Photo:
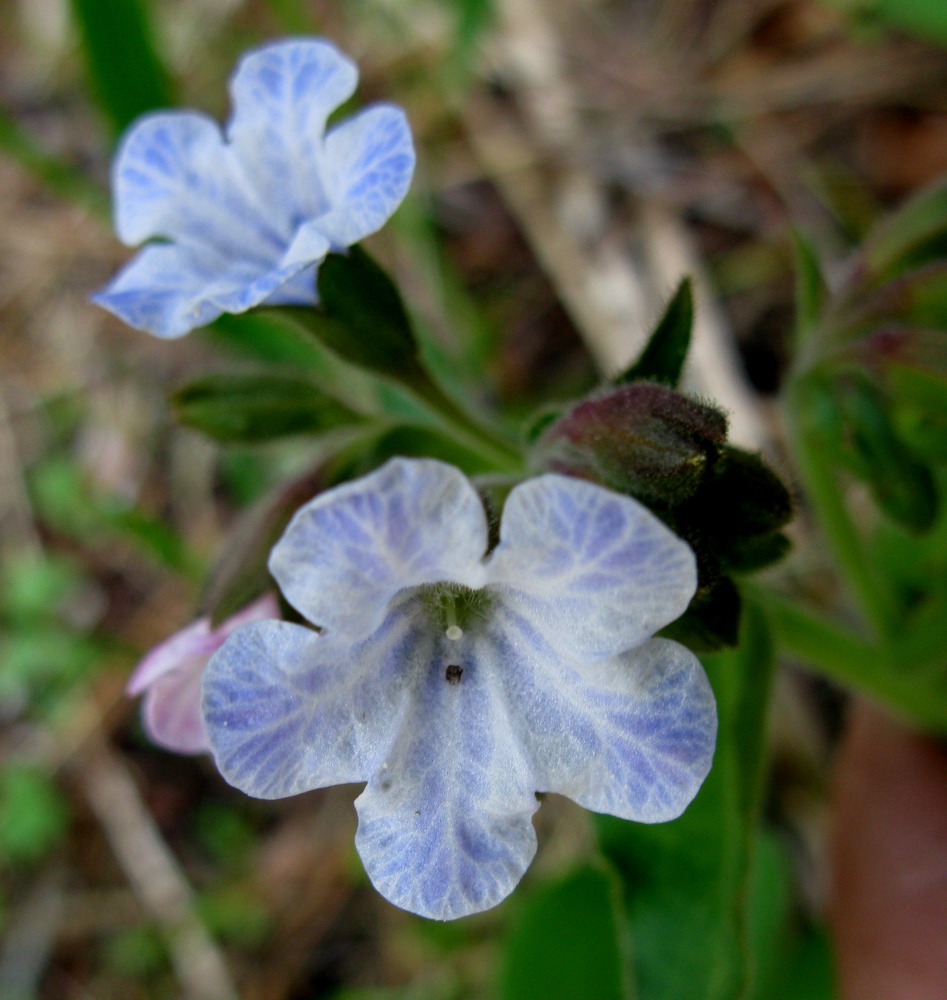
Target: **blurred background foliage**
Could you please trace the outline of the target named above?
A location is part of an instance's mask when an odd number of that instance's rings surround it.
[[[886,230],[878,222],[947,169],[947,6],[932,0],[345,0],[8,0],[0,9],[0,389],[0,718],[3,722],[0,785],[1,1000],[242,996],[248,1000],[429,1000],[623,997],[633,979],[643,1000],[829,1000],[834,990],[824,925],[826,780],[844,697],[824,676],[876,693],[922,721],[944,728],[947,700],[900,684],[880,660],[896,609],[912,614],[910,662],[941,670],[945,551],[943,342],[947,305],[943,267],[943,194]],[[279,483],[317,467],[334,438],[247,441],[185,377],[211,364],[239,380],[261,360],[344,388],[344,405],[427,419],[398,389],[349,370],[313,340],[259,319],[231,318],[172,346],[125,328],[86,301],[125,258],[108,225],[108,161],[118,133],[141,111],[175,102],[226,117],[225,81],[239,53],[262,40],[292,32],[328,35],[361,65],[360,100],[394,99],[408,108],[421,157],[415,188],[391,226],[370,241],[410,303],[426,361],[450,391],[516,428],[537,408],[589,390],[632,357],[683,274],[697,274],[697,322],[723,333],[739,354],[692,364],[691,386],[728,408],[745,445],[758,445],[793,482],[822,483],[793,525],[795,553],[758,594],[775,632],[775,647],[757,609],[745,617],[742,645],[707,660],[721,704],[722,742],[713,776],[683,820],[634,835],[552,796],[538,816],[541,850],[521,889],[497,910],[442,927],[398,911],[371,892],[352,848],[351,790],[335,789],[273,804],[249,801],[224,785],[206,760],[174,757],[148,745],[122,686],[140,654],[197,614],[203,582],[239,513]],[[825,459],[849,476],[847,549],[827,552],[814,527],[847,516],[834,502]],[[234,443],[222,448],[169,420],[168,393],[180,418]],[[782,423],[777,399],[795,392],[805,427]],[[865,627],[862,647],[840,630],[860,618]],[[800,595],[827,619],[800,617]]]

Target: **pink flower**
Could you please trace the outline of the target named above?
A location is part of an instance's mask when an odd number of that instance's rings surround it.
[[[193,754],[208,751],[201,708],[201,680],[204,669],[211,656],[236,628],[248,622],[279,617],[277,599],[269,592],[252,602],[212,630],[209,617],[201,617],[150,650],[140,662],[129,681],[126,690],[131,697],[144,693],[142,712],[143,724],[152,741],[165,748],[178,753]]]

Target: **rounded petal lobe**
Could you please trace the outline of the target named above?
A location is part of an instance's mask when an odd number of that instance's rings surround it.
[[[324,133],[327,116],[353,94],[357,80],[357,68],[328,41],[299,39],[269,44],[246,55],[231,82],[234,113],[227,133],[254,189],[264,198],[279,197],[278,209],[284,221],[295,229],[299,222],[324,214],[329,207],[322,174]]]
[[[533,623],[552,645],[566,655],[588,659],[613,656],[642,642],[684,612],[696,588],[696,563],[691,549],[639,502],[583,480],[548,473],[517,486],[506,500],[501,523],[501,541],[487,566],[488,579],[503,591],[505,601]]]
[[[236,630],[206,666],[203,682],[203,711],[208,740],[219,770],[228,782],[257,798],[279,798],[330,785],[367,780],[388,748],[403,709],[407,686],[404,662],[414,641],[405,619],[394,616],[368,642],[355,646],[335,643],[303,626],[277,621],[252,622]]]
[[[410,185],[415,163],[415,156],[410,128],[404,113],[399,107],[378,105],[357,114],[331,130],[325,140],[325,180],[333,210],[317,223],[335,249],[346,248],[382,227],[402,201]]]
[[[279,605],[273,592],[266,592],[243,607],[225,620],[215,629],[211,629],[210,619],[205,615],[194,621],[152,648],[141,660],[132,674],[126,686],[126,693],[132,697],[140,694],[162,675],[181,667],[195,657],[207,657],[221,645],[228,634],[241,624],[260,619],[274,619],[279,617]]]
[[[116,227],[120,240],[131,246],[156,236],[212,248],[226,256],[236,256],[255,261],[259,267],[274,267],[285,245],[291,229],[274,226],[272,204],[263,204],[250,188],[230,148],[226,146],[216,123],[198,112],[171,112],[150,113],[134,123],[122,142],[113,169]]]
[[[618,657],[576,666],[558,657],[529,622],[512,612],[498,616],[502,629],[495,630],[496,658],[517,665],[502,675],[517,735],[537,775],[537,790],[562,793],[588,809],[640,822],[664,822],[680,815],[696,794],[711,766],[717,730],[714,696],[700,662],[688,649],[670,640],[654,639]]]
[[[201,678],[206,662],[206,656],[196,656],[186,663],[158,678],[146,692],[143,707],[143,721],[145,729],[153,742],[169,750],[182,754],[196,754],[208,750],[201,708]]]
[[[270,555],[270,569],[288,600],[313,623],[334,634],[356,637],[371,635],[387,614],[389,602],[400,590],[428,583],[450,581],[473,587],[481,586],[483,570],[481,560],[487,544],[486,517],[478,495],[461,471],[440,461],[396,458],[369,475],[321,494],[298,511]]]
[[[259,271],[250,262],[222,257],[214,251],[189,246],[160,244],[146,246],[121,270],[111,283],[92,297],[93,301],[112,312],[130,325],[165,339],[175,339],[198,327],[208,324],[224,312],[243,312],[267,299],[306,266],[305,262]]]
[[[497,674],[505,666],[482,657],[477,643],[465,644],[461,653],[447,648],[449,641],[430,637],[430,661],[418,672],[419,682],[394,744],[355,805],[360,818],[355,844],[371,880],[380,893],[397,906],[429,918],[447,920],[488,909],[502,901],[516,886],[536,852],[536,836],[530,819],[538,807],[533,778],[510,723]]]
[[[131,697],[139,695],[162,676],[180,667],[194,657],[207,656],[219,646],[220,642],[210,628],[210,620],[205,616],[191,623],[151,649],[141,660],[133,672],[126,686],[126,693]]]
[[[91,300],[113,313],[130,325],[165,339],[175,339],[217,318],[223,310],[208,300],[206,295],[208,284],[216,279],[211,262],[202,260],[186,249],[173,245],[154,245],[143,248],[115,277],[111,283],[93,296]]]

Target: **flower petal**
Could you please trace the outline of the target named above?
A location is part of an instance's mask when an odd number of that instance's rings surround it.
[[[327,116],[353,94],[357,80],[357,68],[328,41],[300,39],[269,44],[248,54],[241,62],[230,84],[235,113],[228,127],[228,135],[254,189],[264,198],[278,197],[289,210],[282,209],[283,220],[295,229],[300,222],[322,215],[330,208],[322,176],[324,131]]]
[[[145,729],[153,742],[172,751],[183,754],[197,754],[208,749],[201,708],[201,678],[207,660],[206,656],[196,655],[190,661],[156,679],[146,692],[143,707],[143,721]]]
[[[271,621],[252,623],[237,629],[211,660],[204,672],[203,701],[205,726],[215,760],[225,779],[251,796],[262,798],[279,798],[330,785],[365,780],[374,772],[393,738],[402,710],[411,673],[404,668],[416,640],[406,616],[393,615],[368,642],[357,645],[339,644],[300,625]]]
[[[376,105],[354,116],[330,131],[325,140],[324,177],[333,210],[317,223],[335,249],[346,248],[382,227],[402,201],[410,185],[415,163],[415,156],[410,128],[403,110],[394,106]]]
[[[684,645],[657,638],[617,657],[573,666],[560,658],[528,621],[503,608],[497,610],[497,625],[491,633],[496,644],[495,659],[515,662],[517,668],[502,675],[511,718],[537,777],[537,790],[562,793],[586,808],[641,822],[662,822],[678,817],[693,798],[710,769],[716,736],[716,709],[712,690],[698,659]]]
[[[128,696],[146,693],[143,709],[144,726],[155,743],[180,753],[196,753],[208,749],[205,736],[201,711],[201,676],[211,654],[218,649],[233,630],[245,622],[278,617],[279,609],[275,596],[268,592],[249,603],[212,630],[208,616],[201,617],[150,650],[139,663],[126,686]]]
[[[309,620],[333,633],[355,637],[370,635],[386,615],[389,602],[399,591],[426,583],[451,581],[478,588],[483,582],[482,556],[487,544],[487,524],[481,500],[465,476],[458,469],[433,459],[419,460],[395,458],[371,474],[321,494],[298,511],[270,555],[270,570],[288,600]]]
[[[139,695],[163,675],[179,668],[193,657],[207,656],[219,646],[222,639],[218,639],[210,629],[210,620],[206,617],[201,617],[152,648],[141,660],[132,674],[126,686],[126,693],[131,697]]]
[[[224,144],[218,124],[200,113],[175,111],[147,114],[134,124],[122,142],[113,170],[113,185],[116,208],[116,227],[120,240],[131,246],[156,236],[215,249],[224,256],[254,261],[258,270],[275,266],[293,231],[289,220],[277,225],[279,189],[272,190],[263,203],[248,184],[230,149]]]
[[[242,312],[265,300],[306,266],[305,262],[259,271],[246,261],[222,257],[214,251],[192,246],[161,244],[146,246],[118,273],[111,283],[93,296],[92,300],[121,318],[130,325],[166,339],[178,338],[196,327],[206,325],[224,312]]]
[[[483,656],[484,647],[473,639],[455,651],[448,640],[428,631],[429,652],[407,712],[399,723],[398,738],[355,805],[360,817],[355,843],[373,885],[395,905],[429,918],[448,920],[487,909],[501,902],[516,886],[536,852],[536,836],[530,819],[538,807],[534,780],[507,713],[500,675],[516,665]],[[448,667],[461,668],[461,674],[448,674]]]
[[[503,511],[500,542],[486,568],[489,580],[501,586],[506,602],[528,618],[555,648],[572,657],[591,658],[613,656],[636,645],[684,612],[696,588],[696,563],[691,549],[637,501],[583,480],[550,474],[522,483],[510,493]]]
[[[107,286],[92,296],[92,301],[107,309],[132,326],[166,339],[174,339],[216,318],[222,311],[205,298],[207,283],[216,277],[187,250],[173,245],[147,246],[133,257]]]

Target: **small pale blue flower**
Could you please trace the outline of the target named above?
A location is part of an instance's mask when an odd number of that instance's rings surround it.
[[[306,305],[316,302],[315,269],[329,251],[341,251],[380,228],[402,201],[414,169],[414,148],[404,112],[394,106],[374,105],[326,132],[327,116],[353,94],[357,79],[357,67],[327,41],[298,39],[268,45],[246,54],[230,83],[234,112],[224,136],[216,123],[198,112],[172,111],[148,114],[135,123],[122,141],[113,169],[116,231],[122,241],[132,246],[153,238],[165,241],[145,246],[94,300],[133,326],[174,339],[226,312],[239,313],[261,303]]]
[[[276,798],[338,783],[368,782],[356,803],[359,819],[356,845],[372,882],[390,902],[424,916],[447,920],[492,907],[510,894],[536,852],[531,816],[538,807],[536,792],[558,792],[595,811],[649,823],[673,819],[689,804],[710,768],[717,719],[711,690],[697,658],[682,645],[650,636],[685,610],[697,584],[692,551],[636,501],[581,480],[548,474],[516,486],[506,501],[498,547],[487,557],[487,522],[479,496],[461,472],[436,460],[395,459],[370,475],[324,493],[299,510],[271,554],[270,569],[290,602],[321,632],[286,622],[262,621],[237,628],[204,670],[204,722],[217,765],[227,780],[254,797]]]

